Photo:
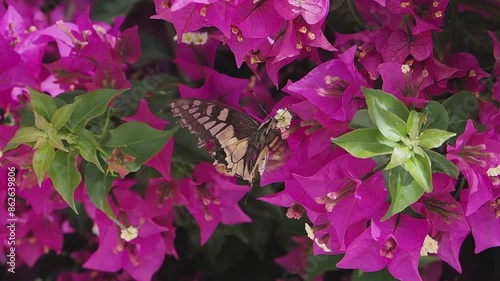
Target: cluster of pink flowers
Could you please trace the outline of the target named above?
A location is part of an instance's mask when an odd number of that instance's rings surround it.
[[[500,245],[500,52],[500,43],[494,33],[490,32],[496,62],[490,72],[484,71],[474,55],[464,52],[435,54],[433,32],[440,32],[449,0],[355,0],[356,8],[368,26],[365,30],[349,35],[334,32],[325,24],[332,0],[155,0],[156,14],[151,18],[167,20],[174,25],[178,44],[174,61],[191,80],[205,80],[200,89],[179,85],[180,96],[220,101],[261,120],[263,116],[254,95],[271,113],[286,107],[295,117],[282,135],[289,147],[289,155],[279,168],[266,170],[259,181],[261,185],[284,182],[284,190],[258,199],[287,209],[286,216],[290,219],[309,218],[303,234],[308,236],[293,238],[300,246],[288,255],[275,261],[291,271],[298,269],[294,264],[310,258],[303,253],[312,247],[315,255],[344,255],[337,267],[372,272],[386,268],[399,280],[422,280],[418,268],[420,257],[434,254],[459,272],[463,271],[458,256],[463,240],[472,232],[476,253]],[[96,228],[87,231],[88,245],[84,250],[72,253],[72,259],[90,272],[61,274],[58,280],[107,280],[106,272],[122,271],[123,279],[150,280],[168,255],[179,258],[173,242],[176,236],[176,206],[184,205],[199,226],[202,246],[208,241],[220,223],[228,225],[252,222],[237,203],[251,190],[249,186],[237,184],[237,179],[221,175],[211,163],[203,162],[195,166],[191,174],[176,178],[171,175],[171,157],[175,149],[174,136],[162,150],[145,164],[159,172],[161,177],[149,179],[147,191],[142,197],[133,188],[137,180],[125,170],[115,170],[123,177],[113,182],[111,209],[126,230],[122,229],[90,200],[82,184],[76,189],[75,196]],[[111,25],[90,20],[86,1],[79,2],[81,13],[65,19],[62,10],[56,9],[47,14],[32,6],[29,1],[8,1],[7,9],[0,5],[0,108],[2,112],[0,128],[0,149],[7,144],[21,124],[20,113],[29,97],[25,90],[29,87],[54,97],[67,91],[130,88],[126,70],[141,57],[141,50],[137,27],[120,30],[125,17],[117,17]],[[411,212],[402,212],[386,220],[382,219],[390,207],[383,171],[373,159],[358,159],[339,147],[332,150],[332,139],[350,131],[349,124],[360,109],[367,108],[362,88],[379,88],[401,100],[405,105],[420,109],[444,93],[452,96],[461,91],[470,91],[477,97],[487,90],[483,78],[497,78],[488,97],[480,99],[477,120],[468,120],[454,142],[440,152],[457,167],[463,177],[456,179],[444,173],[434,173],[432,177],[433,190],[411,205]],[[33,153],[26,145],[0,155],[0,166],[17,168],[16,243],[17,266],[33,266],[40,256],[51,251],[61,255],[64,235],[78,231],[61,209],[68,207],[47,177],[39,188],[31,164]],[[216,50],[228,46],[238,68],[245,62],[256,76],[249,79],[231,77],[214,69]],[[142,99],[135,115],[123,118],[122,122],[139,121],[161,131],[169,123],[155,116]],[[279,70],[305,59],[318,65],[298,81],[285,81]],[[1,172],[0,204],[7,202],[7,173]],[[8,251],[6,227],[1,227],[0,239],[5,242],[3,258]],[[8,208],[0,208],[0,224],[7,224]],[[270,93],[285,82],[279,101]],[[473,111],[465,103],[456,112]],[[302,267],[296,273],[304,277],[307,269]],[[250,100],[241,108],[241,100]]]

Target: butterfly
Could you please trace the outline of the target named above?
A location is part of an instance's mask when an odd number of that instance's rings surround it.
[[[284,143],[280,133],[276,128],[277,119],[274,117],[262,123],[246,114],[228,106],[217,102],[198,99],[184,98],[174,99],[170,104],[173,115],[180,118],[180,125],[199,137],[199,147],[214,143],[210,151],[215,165],[228,175],[232,176],[236,175],[246,180],[252,185],[257,177],[257,172],[263,173],[270,151],[275,155],[274,160],[281,158],[284,150]]]

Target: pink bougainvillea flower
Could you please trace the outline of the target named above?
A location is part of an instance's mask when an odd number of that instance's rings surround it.
[[[312,247],[311,240],[306,237],[291,237],[292,240],[297,243],[297,247],[291,251],[285,256],[274,259],[275,262],[285,268],[289,274],[296,274],[300,276],[305,279],[307,273],[308,267],[308,263],[310,259],[315,259],[316,257],[310,255],[310,251]],[[323,280],[323,275],[321,275],[311,280],[314,281],[318,281]]]
[[[238,206],[238,201],[249,191],[249,187],[235,184],[235,179],[224,176],[217,172],[212,164],[204,162],[196,166],[193,173],[193,179],[184,179],[181,183],[181,189],[183,194],[190,202],[185,206],[193,216],[200,226],[201,238],[201,245],[205,244],[216,228],[219,223],[228,224],[234,224],[252,221]]]
[[[468,182],[469,186],[468,190],[469,194],[466,208],[466,215],[469,216],[486,203],[492,199],[492,190],[497,189],[500,185],[500,180],[498,171],[500,164],[500,143],[491,138],[487,133],[478,133],[471,119],[467,123],[464,133],[458,137],[455,146],[448,145],[447,150],[447,159],[455,163],[460,171],[464,175]]]
[[[310,102],[331,118],[341,121],[350,120],[362,104],[357,99],[362,96],[361,91],[361,86],[366,86],[367,84],[354,65],[354,57],[357,47],[353,47],[340,55],[340,59],[335,59],[324,63],[320,65],[307,74],[304,78],[286,87],[286,91],[298,94]]]
[[[300,15],[307,23],[312,25],[324,20],[329,10],[329,6],[330,2],[325,0],[321,0],[317,1],[313,0],[298,1],[280,0],[275,0],[274,3],[276,11],[286,20],[292,20]]]
[[[371,217],[385,201],[387,197],[387,191],[384,187],[383,177],[381,173],[370,175],[375,167],[375,162],[367,159],[359,159],[347,154],[345,154],[324,165],[320,170],[313,175],[306,177],[294,174],[294,176],[300,184],[317,203],[323,206],[328,215],[329,219],[336,231],[337,240],[340,242],[341,248],[345,247],[344,238],[345,234],[350,226],[360,221],[367,222]]]
[[[412,32],[416,34],[432,30],[436,30],[441,31],[440,27],[444,18],[445,11],[448,4],[449,0],[400,0],[387,0],[388,4],[387,5],[388,9],[393,13],[398,15],[411,14],[415,20],[415,25]]]
[[[336,265],[340,268],[354,268],[369,272],[379,271],[386,266],[391,274],[397,279],[406,280],[422,280],[418,271],[418,263],[422,246],[429,229],[426,220],[413,218],[409,216],[402,214],[394,216],[383,222],[380,221],[388,206],[382,208],[366,230],[350,244],[343,259]]]
[[[467,216],[467,220],[471,228],[475,243],[475,253],[479,253],[489,248],[500,246],[500,189],[495,189],[492,193],[491,199],[478,208],[475,212]],[[470,194],[467,190],[463,190],[460,197],[462,205],[469,206],[468,201],[470,198]]]
[[[454,79],[450,80],[447,86],[448,90],[451,90],[457,92],[463,90],[467,90],[471,91],[477,95],[484,90],[484,84],[480,80],[484,78],[489,77],[489,74],[482,70],[476,57],[468,53],[461,52],[450,55],[445,62],[449,67],[460,69],[460,71],[457,71],[453,76]]]
[[[214,68],[216,50],[220,43],[216,40],[208,37],[208,32],[192,32],[183,34],[182,42],[177,47],[174,61],[191,80],[199,80],[205,78],[207,70]]]
[[[249,79],[234,78],[218,72],[212,69],[206,68],[207,72],[205,82],[201,88],[191,88],[183,85],[179,85],[179,89],[181,97],[186,98],[196,98],[222,102],[234,108],[240,108],[239,99],[244,90],[249,86]]]
[[[394,31],[389,31],[388,36],[384,39],[382,36],[376,43],[376,48],[382,56],[385,62],[398,62],[402,63],[406,61],[410,55],[417,61],[422,61],[428,58],[432,55],[433,48],[431,32],[429,31],[421,33],[417,35],[408,33],[402,29],[398,29]]]
[[[455,191],[456,180],[444,174],[435,173],[433,176],[433,191],[430,193],[426,193],[420,198],[418,202],[412,205],[415,210],[419,211],[426,217],[430,224],[431,229],[429,235],[438,242],[437,256],[457,270],[458,272],[462,271],[459,259],[459,254],[462,243],[470,232],[470,228],[467,222],[463,208],[453,197],[450,193]]]
[[[150,280],[152,276],[160,267],[164,258],[166,247],[165,243],[160,232],[168,231],[169,229],[154,222],[152,217],[147,216],[152,213],[148,209],[156,207],[147,205],[135,192],[127,190],[122,190],[114,194],[116,199],[117,205],[112,206],[118,218],[125,226],[136,230],[136,236],[129,241],[123,240],[127,238],[120,239],[120,233],[119,229],[105,214],[100,211],[96,211],[95,221],[98,227],[99,237],[99,247],[95,253],[89,258],[83,266],[86,268],[108,272],[114,272],[123,268],[130,275],[137,280]]]

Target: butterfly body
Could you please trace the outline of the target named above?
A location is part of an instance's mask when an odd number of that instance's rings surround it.
[[[197,99],[181,98],[170,103],[174,116],[180,117],[180,125],[198,136],[200,147],[213,143],[211,150],[211,155],[215,160],[214,165],[220,168],[228,175],[237,175],[253,184],[258,170],[262,171],[270,151],[278,151],[283,143],[280,133],[276,131],[274,125],[276,120],[272,118],[265,122],[261,123],[244,113],[220,103],[216,102]]]

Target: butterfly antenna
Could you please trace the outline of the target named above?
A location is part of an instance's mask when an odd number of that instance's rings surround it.
[[[251,92],[255,98],[255,99],[258,104],[260,108],[265,114],[267,117],[269,114],[263,107],[258,100],[256,95],[255,91],[252,90]]]

